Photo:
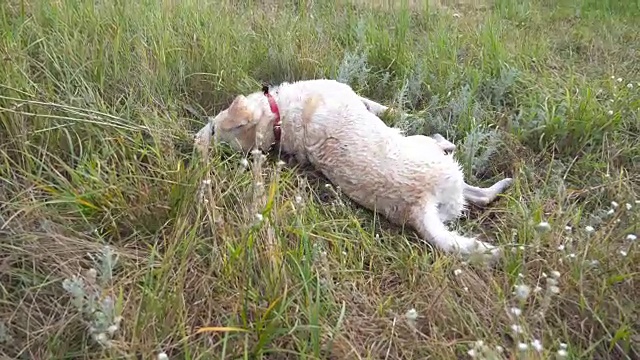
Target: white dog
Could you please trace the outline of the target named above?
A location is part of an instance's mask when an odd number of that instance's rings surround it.
[[[487,243],[449,231],[445,223],[460,216],[467,202],[483,206],[493,201],[511,185],[512,179],[506,178],[487,188],[478,188],[465,183],[463,173],[452,154],[446,154],[445,150],[453,150],[453,145],[440,136],[405,136],[398,129],[390,128],[378,117],[389,108],[370,100],[359,96],[348,85],[332,80],[319,79],[287,83],[246,96],[238,95],[230,106],[221,112],[196,134],[196,144],[203,152],[209,145],[212,133],[215,142],[225,142],[237,151],[248,152],[254,149],[267,150],[276,144],[284,152],[295,155],[297,161],[310,163],[354,201],[370,210],[378,212],[397,225],[410,225],[424,239],[444,252],[468,255],[480,251],[488,254],[495,259],[500,253],[497,248]]]

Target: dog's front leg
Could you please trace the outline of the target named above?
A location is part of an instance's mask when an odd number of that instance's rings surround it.
[[[194,144],[196,148],[201,154],[204,157],[206,157],[211,141],[212,134],[213,130],[213,125],[211,121],[207,121],[209,122],[194,135]]]
[[[361,101],[362,101],[369,111],[379,117],[383,114],[388,110],[390,109],[389,107],[385,106],[367,98],[360,96]]]
[[[369,111],[379,117],[383,114],[389,110],[393,111],[394,110],[367,98],[360,96],[361,101],[363,102]],[[431,136],[445,152],[452,152],[457,148],[454,144],[447,140],[440,134],[437,133]],[[406,116],[404,113],[401,115]]]
[[[446,152],[452,152],[457,148],[454,144],[447,140],[441,135],[437,133],[431,136],[442,149]]]
[[[501,253],[500,249],[486,242],[480,241],[473,237],[468,237],[460,235],[453,231],[448,230],[446,226],[440,218],[437,204],[433,203],[427,203],[427,205],[421,208],[417,208],[412,219],[413,225],[422,238],[446,253],[459,253],[466,257],[473,254],[484,254],[486,258],[492,262],[496,260],[500,257]]]

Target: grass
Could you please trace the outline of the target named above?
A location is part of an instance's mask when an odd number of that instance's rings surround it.
[[[632,359],[640,357],[639,250],[631,235],[640,233],[640,61],[640,8],[635,1],[412,1],[390,6],[384,2],[224,1],[7,1],[0,9],[0,355],[11,358],[75,359],[130,358],[208,359],[213,358],[397,359],[510,358]],[[274,83],[318,77],[340,78],[368,97],[412,112],[408,119],[385,119],[414,133],[440,133],[458,145],[457,155],[471,184],[486,186],[506,175],[516,180],[508,194],[486,209],[474,209],[454,226],[489,239],[507,249],[504,262],[492,270],[434,251],[407,229],[400,229],[354,204],[318,176],[290,162],[283,167],[274,156],[243,161],[221,146],[207,163],[196,159],[191,137],[205,122],[185,108],[210,116],[225,107],[236,94],[258,90],[262,81]],[[195,202],[201,182],[212,181],[202,203]]]

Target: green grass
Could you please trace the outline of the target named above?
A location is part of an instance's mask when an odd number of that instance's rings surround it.
[[[312,359],[464,359],[476,340],[505,349],[502,358],[554,358],[563,341],[570,359],[630,359],[640,357],[640,254],[637,243],[625,238],[640,231],[640,87],[640,9],[637,1],[562,0],[417,2],[390,7],[371,2],[235,1],[84,1],[7,0],[0,6],[0,355],[20,359],[150,359],[163,350],[173,359],[299,358]],[[196,159],[191,137],[205,122],[185,108],[211,116],[225,107],[236,94],[257,91],[264,80],[272,83],[321,77],[338,78],[351,84],[360,94],[416,114],[400,124],[413,133],[440,133],[458,145],[457,155],[471,184],[486,186],[506,175],[516,178],[512,190],[488,209],[474,209],[454,226],[504,246],[507,258],[493,270],[469,264],[431,249],[408,229],[400,229],[354,204],[311,171],[291,164],[279,168],[275,155],[243,167],[240,156],[218,147],[209,163]],[[87,322],[63,287],[62,282],[95,266],[88,254],[98,255],[108,243],[118,256],[112,279],[98,288],[98,295],[113,294],[121,322],[108,349],[100,347],[89,334]],[[520,304],[512,291],[518,283],[543,288]],[[525,333],[514,336],[509,308],[522,305],[522,313],[516,320]],[[544,352],[518,352],[517,343],[541,340]],[[554,270],[560,273],[558,294],[549,295],[545,285]],[[195,202],[201,182],[212,179],[206,203]],[[236,327],[245,331],[196,332],[206,326]],[[535,231],[540,221],[551,223],[548,232]],[[404,315],[413,307],[419,316],[414,322]],[[611,200],[621,204],[610,215]]]

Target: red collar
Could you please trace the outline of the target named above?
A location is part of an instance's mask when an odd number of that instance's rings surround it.
[[[275,100],[272,95],[268,91],[268,86],[263,86],[263,92],[267,99],[269,103],[271,111],[275,116],[274,124],[273,125],[273,130],[276,144],[280,142],[281,134],[281,121],[279,109]]]

